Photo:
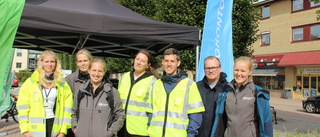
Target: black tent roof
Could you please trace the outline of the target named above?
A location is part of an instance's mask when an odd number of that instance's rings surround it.
[[[89,50],[94,55],[98,56],[121,57],[130,57],[141,49],[146,49],[155,54],[159,54],[169,47],[173,47],[177,49],[185,49],[199,44],[199,30],[197,27],[180,25],[161,22],[146,17],[132,11],[124,7],[113,0],[26,0],[24,9],[16,37],[13,48],[41,50],[49,49],[56,52],[74,54],[78,49],[85,48]]]

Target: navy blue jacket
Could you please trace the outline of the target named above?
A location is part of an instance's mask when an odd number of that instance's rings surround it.
[[[270,98],[270,96],[269,92],[256,85],[255,84],[256,94],[256,104],[258,117],[260,137],[272,137],[273,135],[273,128],[269,102]],[[212,128],[211,137],[222,137],[224,136],[224,132],[226,128],[227,124],[227,122],[225,110],[225,103],[227,95],[231,88],[230,88],[223,92],[219,93],[217,102],[215,119],[214,124]]]
[[[197,82],[198,89],[201,95],[205,108],[205,112],[202,113],[202,123],[200,128],[199,129],[197,137],[210,137],[210,135],[214,120],[215,116],[216,100],[217,102],[218,93],[225,91],[228,86],[227,85],[228,83],[226,79],[227,75],[223,72],[222,73],[221,71],[219,80],[216,84],[215,87],[211,89],[207,81],[206,75],[201,81]]]

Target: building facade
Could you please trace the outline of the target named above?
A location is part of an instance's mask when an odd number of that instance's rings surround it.
[[[12,65],[12,71],[15,72],[19,72],[21,70],[27,70],[28,66],[28,50],[22,49],[15,49]]]
[[[41,51],[32,50],[20,49],[16,48],[14,54],[12,65],[12,71],[15,72],[19,72],[21,70],[28,70],[32,72],[33,71],[36,69],[38,59],[39,59],[41,52]]]
[[[309,0],[259,0],[255,5],[261,7],[261,11],[262,19],[260,20],[259,31],[260,39],[253,44],[254,53],[253,54],[253,58],[257,64],[257,68],[253,73],[255,83],[269,90],[273,94],[279,93],[283,96],[289,98],[306,98],[310,96],[320,95],[320,21],[317,21],[316,10],[320,10],[320,3],[309,2]]]

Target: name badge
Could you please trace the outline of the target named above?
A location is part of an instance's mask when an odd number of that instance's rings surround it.
[[[45,109],[52,109],[53,108],[53,104],[50,102],[45,102],[44,105]]]

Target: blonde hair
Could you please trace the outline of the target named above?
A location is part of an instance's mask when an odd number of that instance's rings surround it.
[[[107,66],[105,60],[104,60],[100,58],[94,58],[90,63],[89,67],[89,71],[91,68],[93,63],[97,62],[102,64],[103,65],[103,69],[104,73],[105,74],[107,70]]]
[[[238,57],[234,62],[235,63],[239,61],[241,61],[248,62],[249,66],[248,65],[249,69],[249,70],[251,70],[251,72],[256,68],[256,64],[252,58],[250,57],[244,56],[240,56],[242,57]],[[252,73],[249,77],[249,79],[253,80]]]
[[[77,55],[78,56],[79,54],[83,54],[86,55],[89,59],[90,63],[93,59],[93,58],[90,52],[86,49],[80,49],[76,54],[76,61],[78,61]]]
[[[38,66],[37,69],[39,73],[39,85],[40,85],[46,88],[52,88],[56,87],[55,82],[61,79],[62,78],[61,71],[61,66],[60,61],[56,54],[53,51],[49,50],[45,50],[40,56],[40,57],[37,63]],[[55,68],[53,72],[53,80],[49,80],[45,78],[45,77],[47,73],[43,68],[43,59],[48,56],[52,56],[54,58],[56,65],[55,63]]]

